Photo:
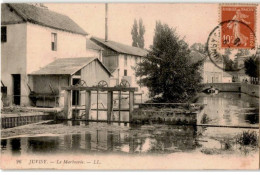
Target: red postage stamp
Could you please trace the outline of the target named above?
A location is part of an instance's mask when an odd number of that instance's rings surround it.
[[[247,49],[251,49],[255,47],[255,31],[256,11],[256,6],[252,5],[240,5],[242,6],[234,5],[223,5],[220,7],[221,13],[221,48],[231,48],[236,49],[234,48]]]

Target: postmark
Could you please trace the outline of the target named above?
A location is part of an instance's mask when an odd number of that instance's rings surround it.
[[[251,49],[255,47],[255,39],[254,35],[256,26],[255,24],[256,20],[256,7],[254,4],[253,6],[247,5],[221,5],[220,9],[221,13],[221,22],[223,22],[221,26],[221,48],[232,48]],[[228,22],[224,22],[225,21],[229,21]]]
[[[206,49],[209,57],[212,62],[219,68],[225,71],[238,71],[244,68],[244,61],[249,58],[256,55],[257,47],[256,37],[255,32],[256,27],[255,20],[256,10],[256,6],[234,6],[229,5],[225,6],[221,5],[220,8],[221,20],[219,24],[213,29],[209,35],[206,45]],[[241,18],[235,17],[238,13],[242,17],[251,19],[247,21]],[[241,15],[244,11],[249,13],[245,13],[245,16]],[[251,15],[251,17],[248,16]]]

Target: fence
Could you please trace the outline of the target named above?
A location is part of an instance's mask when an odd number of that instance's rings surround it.
[[[19,105],[24,106],[43,107],[51,108],[56,107],[63,107],[64,105],[64,94],[62,93],[58,94],[60,95],[41,94],[21,95],[7,95],[3,93],[1,93],[2,107],[5,107]],[[142,95],[142,93],[136,93],[134,94],[135,98],[135,102],[138,104],[143,102]],[[75,99],[77,102],[78,98],[83,101],[80,96],[75,95]],[[108,93],[104,92],[99,92],[99,95],[103,95],[102,94],[106,95]],[[97,92],[93,92],[93,96],[97,96]],[[126,96],[129,94],[125,93],[122,93],[122,96]],[[118,93],[115,93],[115,95],[118,95]],[[78,104],[73,105],[76,106],[80,104]]]

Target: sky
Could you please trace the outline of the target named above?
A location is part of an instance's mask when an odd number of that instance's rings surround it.
[[[181,37],[185,37],[185,41],[190,45],[196,42],[205,44],[210,32],[218,25],[219,19],[219,8],[218,4],[194,4],[166,3],[162,4],[156,3],[148,3],[144,4],[140,3],[137,4],[133,3],[108,3],[108,39],[130,45],[132,44],[131,29],[135,19],[142,18],[146,31],[144,36],[145,42],[145,48],[149,48],[153,41],[154,31],[156,21],[159,20],[163,23],[167,23],[170,27],[175,28],[177,32]],[[45,4],[49,9],[68,16],[81,26],[86,32],[93,36],[104,38],[105,36],[105,4],[103,3],[96,4],[92,3],[86,3],[80,4],[68,3],[66,4]],[[260,16],[257,22],[258,29],[259,31]],[[257,32],[257,38],[259,38],[259,32]],[[258,5],[258,11],[260,10]]]

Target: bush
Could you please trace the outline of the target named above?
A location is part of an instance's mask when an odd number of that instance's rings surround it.
[[[247,146],[251,145],[252,146],[257,146],[258,144],[258,137],[256,131],[243,131],[243,133],[242,133],[238,135],[237,134],[236,142],[240,144],[240,145]]]
[[[212,120],[206,115],[208,114],[203,114],[201,121],[201,124],[206,124],[210,121]]]

